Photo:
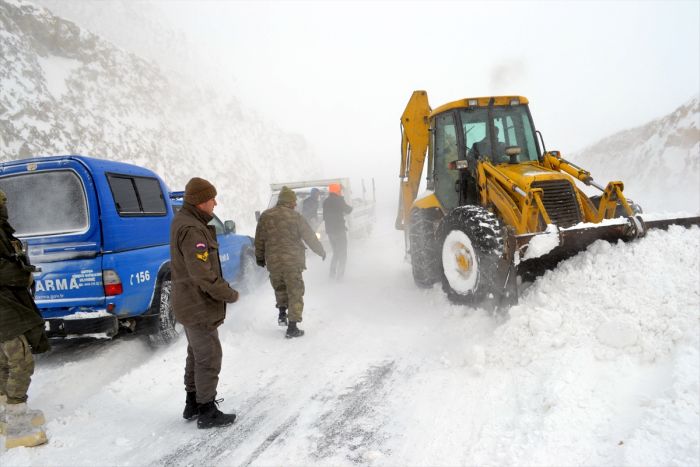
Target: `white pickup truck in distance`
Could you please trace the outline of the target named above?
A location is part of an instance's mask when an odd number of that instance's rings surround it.
[[[353,238],[361,238],[370,234],[376,221],[375,206],[376,202],[374,180],[371,181],[371,197],[367,192],[364,181],[362,183],[362,196],[354,196],[349,178],[336,178],[332,179],[326,179],[277,183],[270,184],[271,194],[267,209],[273,207],[277,204],[279,193],[284,185],[294,191],[297,197],[297,203],[296,210],[301,213],[304,201],[310,196],[313,189],[317,189],[320,193],[316,223],[310,223],[318,238],[324,243],[327,238],[324,227],[322,210],[323,202],[329,195],[329,184],[340,184],[342,188],[342,193],[346,203],[353,207],[353,211],[345,217],[349,236]],[[256,220],[259,219],[260,211],[256,211]]]

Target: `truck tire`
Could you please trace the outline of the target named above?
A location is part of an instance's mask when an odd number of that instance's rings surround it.
[[[412,272],[414,281],[419,287],[428,288],[440,281],[441,273],[438,243],[436,239],[436,232],[443,214],[440,209],[436,208],[419,209],[411,210],[409,222],[409,250],[411,258]]]
[[[254,291],[261,282],[262,282],[264,269],[258,266],[252,249],[247,248],[241,252],[241,263],[239,276],[236,282],[236,287],[241,289],[240,291],[248,293]]]
[[[149,334],[149,341],[154,345],[158,346],[168,344],[176,339],[182,331],[182,327],[177,321],[174,315],[170,298],[172,288],[172,284],[169,275],[163,277],[156,293],[157,298],[154,304],[158,319],[158,323],[153,333]]]
[[[441,241],[441,255],[442,286],[450,301],[460,304],[478,305],[490,299],[497,303],[500,298],[502,286],[498,286],[500,278],[499,267],[504,251],[504,231],[500,220],[492,213],[480,206],[463,206],[455,209],[446,216],[439,228],[439,237]]]

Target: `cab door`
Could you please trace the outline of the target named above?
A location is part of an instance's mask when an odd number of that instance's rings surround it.
[[[434,117],[433,128],[434,128],[432,150],[433,169],[432,174],[434,185],[435,194],[443,207],[448,210],[458,206],[459,198],[456,184],[459,178],[459,171],[449,168],[449,163],[457,160],[459,155],[458,146],[458,136],[454,113],[452,112],[447,112]]]

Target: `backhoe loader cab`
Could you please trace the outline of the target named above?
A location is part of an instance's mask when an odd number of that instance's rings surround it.
[[[539,272],[580,251],[596,240],[632,239],[644,235],[647,228],[664,228],[671,224],[700,225],[700,218],[645,221],[640,215],[641,209],[623,195],[623,183],[618,181],[610,182],[604,187],[596,183],[589,172],[562,158],[558,151],[547,151],[538,142],[527,99],[521,96],[505,96],[461,99],[431,110],[426,91],[415,91],[401,117],[402,136],[400,177],[401,183],[396,228],[405,230],[406,250],[410,256],[414,281],[420,286],[428,287],[440,281],[450,300],[460,303],[478,304],[487,301],[497,306],[509,305],[517,301],[517,275],[534,271]],[[427,155],[426,192],[417,193]],[[589,198],[579,184],[595,187],[603,193]]]
[[[434,111],[430,124],[432,139],[429,146],[428,181],[432,186],[441,205],[448,210],[470,202],[475,205],[477,196],[476,183],[477,176],[476,169],[478,161],[488,161],[494,164],[514,163],[540,160],[541,156],[535,137],[535,131],[525,98],[513,98],[506,101],[480,108],[477,99],[472,99],[471,105],[462,108],[448,105]],[[512,152],[519,147],[519,153],[513,158],[506,154],[507,148]],[[456,169],[465,166],[469,174],[461,175]],[[456,160],[463,160],[467,163],[457,164]],[[455,185],[462,183],[461,190]]]

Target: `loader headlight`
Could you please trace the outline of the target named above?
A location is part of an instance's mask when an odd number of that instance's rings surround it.
[[[512,106],[516,106],[520,104],[520,103],[519,99],[515,98],[517,99],[511,99],[510,104]]]
[[[448,164],[448,168],[451,170],[460,170],[467,169],[468,167],[468,162],[469,161],[461,159],[463,160],[458,160],[452,161]]]
[[[468,105],[473,107],[478,105],[478,100],[476,99],[468,99]]]

